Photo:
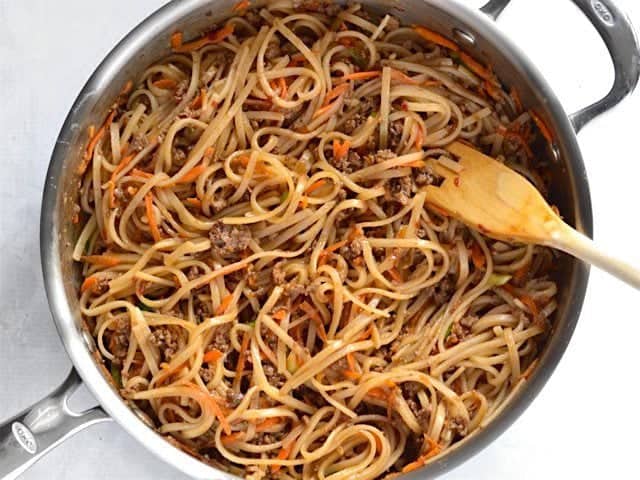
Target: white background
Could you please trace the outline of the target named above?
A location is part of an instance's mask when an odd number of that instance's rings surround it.
[[[142,19],[162,4],[162,0],[112,0],[97,3],[84,0],[0,0],[0,421],[37,400],[61,382],[71,365],[59,340],[49,314],[42,283],[38,248],[40,197],[49,156],[66,113],[89,75],[112,46]],[[502,436],[473,459],[446,476],[447,480],[599,478],[629,479],[640,478],[638,467],[640,385],[638,381],[640,324],[637,292],[597,271],[593,271],[581,320],[563,359],[547,386],[521,418]],[[605,94],[613,78],[606,52],[594,31],[569,0],[514,0],[498,23],[540,68],[569,112]],[[592,188],[596,237],[602,246],[640,266],[639,191],[640,161],[638,153],[640,90],[611,113],[587,126],[579,137]],[[155,458],[115,424],[108,423],[85,430],[50,454],[26,474],[24,479],[179,479],[181,475]],[[640,1],[617,0],[635,22],[640,27]],[[92,401],[87,392],[80,392],[78,403],[89,405]],[[483,1],[467,0],[468,4],[479,5]]]

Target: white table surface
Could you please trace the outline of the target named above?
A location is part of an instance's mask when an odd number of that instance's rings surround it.
[[[62,381],[71,366],[50,317],[42,284],[38,242],[41,192],[49,156],[65,116],[82,85],[109,49],[125,34],[164,1],[160,0],[111,0],[99,3],[82,0],[0,0],[0,273],[0,421],[39,399]],[[598,478],[630,479],[640,477],[637,465],[640,387],[637,378],[640,344],[639,294],[616,280],[594,270],[580,321],[566,354],[546,387],[522,417],[503,435],[480,454],[446,476],[447,480]],[[540,67],[569,112],[606,93],[613,77],[606,51],[594,31],[568,0],[514,0],[501,19],[500,25]],[[591,183],[597,240],[608,249],[640,265],[639,177],[640,165],[637,147],[640,107],[640,90],[614,111],[585,128],[579,137]],[[113,422],[86,429],[54,451],[24,475],[23,479],[177,479],[183,476],[155,458]],[[617,1],[640,27],[640,2],[636,0]],[[80,391],[76,403],[87,406],[93,403],[89,393]],[[473,6],[483,1],[467,0]]]

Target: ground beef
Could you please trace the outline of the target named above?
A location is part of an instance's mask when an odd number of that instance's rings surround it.
[[[389,148],[393,150],[397,150],[400,145],[400,143],[404,126],[404,122],[401,120],[397,120],[390,123],[388,137],[388,142]]]
[[[467,428],[468,426],[464,419],[460,417],[453,417],[447,421],[449,428],[460,435],[463,436],[467,434]]]
[[[158,348],[164,360],[169,361],[176,353],[178,346],[177,336],[170,327],[162,326],[154,330],[149,338],[150,343]]]
[[[121,364],[127,354],[129,345],[129,340],[131,332],[130,324],[129,320],[125,318],[120,318],[115,323],[115,329],[112,334],[109,344],[110,351],[114,356],[113,362],[117,364]]]
[[[286,279],[285,273],[283,269],[284,262],[277,262],[274,266],[272,270],[272,274],[271,274],[273,282],[277,285],[281,285],[285,283]]]
[[[386,28],[389,32],[394,31],[400,28],[400,23],[398,19],[392,16],[388,20]]]
[[[428,167],[424,167],[422,168],[413,170],[414,179],[415,183],[418,187],[422,187],[434,184],[437,184],[437,178],[433,171]]]
[[[187,275],[188,280],[193,280],[199,277],[200,273],[198,267],[194,266],[191,266],[187,272],[186,277]]]
[[[205,384],[209,383],[214,377],[215,371],[212,367],[208,365],[205,367],[200,368],[199,373],[200,376]]]
[[[347,261],[352,261],[361,256],[362,256],[363,252],[362,242],[361,239],[356,238],[352,242],[340,248],[340,253]]]
[[[435,304],[438,306],[442,305],[450,299],[455,290],[455,282],[451,276],[445,276],[442,280],[432,287],[429,287],[429,294],[433,299]]]
[[[146,136],[141,134],[134,134],[129,144],[131,152],[139,152],[148,146],[148,140]]]
[[[410,200],[413,193],[414,187],[411,176],[405,176],[390,179],[385,186],[386,192],[386,198],[394,200],[402,205],[406,205]]]
[[[234,390],[230,389],[226,392],[225,396],[226,402],[228,407],[232,408],[236,408],[240,403],[244,397],[244,395],[240,392],[234,392]]]
[[[204,299],[197,295],[194,301],[194,312],[197,318],[201,321],[205,318],[210,317],[213,315],[212,305],[210,299],[205,296]]]
[[[229,334],[230,326],[228,323],[216,327],[213,329],[214,333],[211,341],[210,346],[217,349],[223,353],[227,352],[231,349],[230,345]]]
[[[342,129],[345,134],[351,135],[355,131],[363,124],[367,117],[368,116],[358,113],[353,116],[344,122],[343,129]]]
[[[365,163],[361,155],[354,151],[350,150],[347,156],[339,159],[334,158],[331,154],[328,160],[336,169],[348,174],[352,173],[361,169],[365,167]]]
[[[275,42],[271,42],[267,47],[265,53],[265,58],[268,60],[272,60],[281,56],[282,56],[282,52],[279,43]]]
[[[251,230],[246,225],[226,225],[220,219],[213,224],[208,235],[211,241],[211,249],[214,256],[223,258],[236,257],[248,248],[251,238]]]
[[[304,385],[298,387],[292,391],[292,395],[296,398],[307,403],[316,407],[316,408],[320,408],[326,405],[325,401],[321,395],[316,391]],[[361,402],[360,406],[366,406],[365,402]]]
[[[173,149],[172,147],[172,163],[175,165],[183,165],[187,157],[187,154],[182,149],[174,147]]]
[[[276,368],[270,363],[263,364],[263,369],[268,382],[271,385],[278,389],[282,387],[286,381],[286,377],[283,375],[277,372]]]
[[[183,100],[186,93],[188,89],[188,84],[187,80],[182,80],[177,86],[175,91],[174,94],[174,99],[175,103],[179,103]]]
[[[293,7],[295,11],[300,12],[309,12],[307,11],[322,13],[330,17],[334,17],[341,11],[342,7],[330,0],[293,0]]]
[[[307,288],[302,284],[295,282],[289,282],[284,285],[283,295],[287,296],[293,303],[299,296],[304,294],[307,292]]]
[[[303,112],[303,105],[300,105],[292,109],[286,109],[282,111],[284,115],[283,125],[282,123],[283,128],[287,128],[291,127],[295,129],[294,127],[298,128],[298,121],[301,116]]]

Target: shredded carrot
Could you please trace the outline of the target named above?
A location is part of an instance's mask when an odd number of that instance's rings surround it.
[[[346,359],[349,366],[349,369],[353,371],[357,371],[355,359],[355,358],[352,352],[348,353],[347,352]]]
[[[367,339],[372,336],[373,332],[373,324],[370,324],[368,328],[362,333],[358,339],[358,341],[366,340]]]
[[[482,83],[484,88],[492,99],[498,102],[501,98],[500,92],[501,92],[493,83],[488,80],[486,80]]]
[[[325,100],[323,106],[325,106],[329,104],[332,100],[338,97],[349,89],[349,84],[345,83],[342,84],[341,84],[329,91],[325,97]]]
[[[194,99],[190,105],[190,108],[194,110],[200,109],[204,104],[205,102],[206,93],[206,89],[201,87],[199,95]]]
[[[529,270],[530,264],[526,263],[522,266],[514,273],[513,278],[514,283],[518,285],[522,284]]]
[[[177,184],[181,184],[190,183],[194,181],[203,173],[206,168],[205,165],[198,165],[183,175],[183,176],[174,182]]]
[[[328,255],[337,250],[341,248],[349,243],[349,240],[342,240],[322,250],[319,256],[319,264],[322,265],[326,263],[326,259]]]
[[[111,181],[115,181],[115,177],[127,166],[136,155],[134,153],[123,158],[117,166],[112,173],[111,177]]]
[[[416,136],[415,145],[416,149],[421,150],[423,146],[424,142],[424,133],[422,128],[420,127],[416,127],[418,128]],[[415,162],[422,162],[423,164],[422,166],[425,166],[423,161],[419,160]]]
[[[192,383],[186,385],[196,392],[196,396],[205,403],[208,403],[219,422],[222,427],[225,434],[230,435],[231,433],[231,427],[222,409],[213,396],[204,392],[198,387]]]
[[[81,257],[81,260],[86,263],[102,266],[109,267],[115,266],[121,263],[119,258],[104,254],[102,255],[93,255],[85,256]]]
[[[511,285],[507,283],[501,287],[517,298],[525,305],[535,319],[538,319],[540,314],[538,307],[533,298],[525,293],[517,289]]]
[[[279,322],[281,322],[286,317],[287,313],[287,309],[283,307],[280,307],[272,316],[273,318]]]
[[[213,363],[217,362],[220,358],[222,358],[224,354],[219,350],[215,348],[213,349],[208,351],[204,354],[202,363]]]
[[[80,175],[84,174],[88,166],[89,162],[93,156],[94,149],[99,141],[104,135],[107,129],[112,122],[116,114],[115,110],[112,110],[105,121],[95,134],[92,135],[86,149],[81,162],[76,172]]]
[[[73,224],[77,224],[80,223],[80,215],[78,213],[74,213],[71,219],[71,220]]]
[[[306,60],[303,54],[295,54],[291,56],[291,58],[288,67],[297,66],[305,63]]]
[[[202,207],[202,203],[200,199],[196,197],[191,197],[186,199],[186,202],[190,205],[197,208],[201,208]]]
[[[337,42],[338,44],[349,47],[350,46],[351,46],[354,44],[353,39],[352,39],[348,37],[342,37],[337,40]]]
[[[175,81],[176,80],[163,78],[154,82],[153,81],[153,86],[157,87],[158,88],[167,90],[171,89],[175,89],[177,86],[177,82]]]
[[[338,80],[344,81],[357,80],[366,80],[370,79],[375,78],[381,75],[381,71],[365,71],[363,72],[359,72],[348,74],[344,76],[338,78]]]
[[[183,44],[183,36],[182,32],[177,32],[172,35],[171,40],[171,45],[174,51],[180,53],[187,53],[201,48],[207,45],[219,43],[224,40],[234,32],[234,24],[227,24],[221,29],[211,33],[197,40]]]
[[[404,166],[415,168],[422,168],[426,166],[426,163],[422,160],[417,160],[404,164]]]
[[[85,279],[81,286],[81,292],[83,293],[87,291],[88,290],[94,290],[98,283],[98,278],[95,276],[90,276]]]
[[[474,265],[476,269],[480,270],[484,268],[486,262],[486,258],[481,248],[478,243],[474,241],[471,246],[471,258]]]
[[[280,77],[279,80],[280,94],[279,96],[284,99],[286,99],[288,95],[288,89],[286,81],[284,77]]]
[[[396,267],[393,267],[388,270],[387,271],[394,282],[399,283],[403,281],[402,277],[400,273],[397,269]]]
[[[152,178],[153,176],[153,174],[137,169],[134,168],[131,172],[133,176],[136,176],[144,178]]]
[[[244,436],[244,432],[234,432],[227,435],[222,435],[221,437],[221,441],[224,445],[228,445],[234,443],[238,441]]]
[[[218,316],[224,314],[230,305],[232,300],[233,300],[233,296],[232,294],[228,294],[222,299],[221,303],[217,308],[215,311],[215,315]]]
[[[203,163],[208,163],[212,158],[215,151],[214,147],[210,146],[205,151],[203,155]]]
[[[259,423],[255,426],[256,433],[257,432],[262,432],[272,428],[273,427],[279,425],[283,423],[280,417],[270,417]]]
[[[543,136],[549,144],[553,144],[553,136],[550,130],[541,118],[533,111],[528,111],[531,117]]]
[[[520,113],[524,110],[523,107],[520,97],[516,89],[512,87],[510,90],[509,94],[513,100],[514,103],[516,108],[516,113]]]
[[[304,209],[308,207],[308,201],[307,197],[302,197],[302,198],[299,204],[300,208]]]
[[[440,453],[442,449],[438,444],[429,437],[425,437],[425,442],[423,443],[428,443],[428,447],[426,452],[420,456],[417,460],[408,464],[403,467],[402,472],[405,473],[415,470],[423,466],[426,462],[426,461]]]
[[[340,159],[344,158],[348,155],[349,151],[351,145],[349,140],[345,140],[341,143],[338,139],[334,139],[333,144],[333,153],[334,159]]]
[[[473,72],[482,78],[486,80],[493,79],[493,75],[490,70],[472,57],[464,52],[460,51],[459,54],[461,59],[468,68]]]
[[[283,444],[282,448],[279,452],[277,456],[277,460],[285,460],[290,456],[292,448],[295,443],[292,438],[287,444]],[[272,473],[276,473],[280,470],[281,466],[276,464],[271,466]]]
[[[246,353],[249,346],[250,334],[245,332],[243,338],[236,368],[235,377],[232,386],[235,391],[239,388],[241,379],[243,375],[244,367],[246,359]]]
[[[449,49],[453,51],[459,51],[459,47],[452,41],[448,39],[442,35],[433,31],[422,26],[414,26],[413,28],[416,33],[426,40]]]
[[[145,195],[145,206],[147,219],[151,234],[155,242],[161,241],[161,237],[154,211],[153,210],[153,194],[150,192]]]
[[[314,118],[314,119],[328,112],[335,104],[332,103],[332,104],[327,105],[322,107],[315,111],[312,118]]]
[[[407,75],[395,69],[391,69],[391,78],[396,81],[402,83],[413,85],[419,85],[419,82],[413,79]]]
[[[424,81],[421,85],[424,87],[441,86],[442,84],[440,81],[436,80],[426,80],[428,81]]]
[[[347,369],[342,372],[345,377],[352,380],[357,380],[361,378],[361,374],[358,372],[353,370]]]
[[[327,341],[328,337],[327,337],[322,318],[315,308],[307,301],[303,301],[300,305],[300,308],[315,322],[320,337],[323,341]]]
[[[304,192],[306,194],[312,193],[314,191],[320,188],[326,184],[326,180],[322,179],[320,179],[307,187]]]
[[[250,3],[249,0],[242,0],[235,4],[235,5],[232,10],[232,11],[237,12],[235,11],[240,11],[248,9],[250,7]]]

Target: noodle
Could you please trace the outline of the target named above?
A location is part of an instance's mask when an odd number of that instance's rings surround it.
[[[461,168],[441,146],[460,138],[493,155],[543,188],[529,153],[537,133],[527,112],[521,112],[496,79],[466,67],[447,41],[428,41],[387,14],[381,19],[355,5],[340,7],[318,3],[301,9],[284,0],[228,20],[227,25],[192,43],[182,43],[181,33],[171,37],[175,53],[147,69],[106,115],[107,121],[89,142],[79,196],[82,229],[72,257],[82,265],[81,311],[120,393],[155,424],[160,433],[174,438],[199,459],[247,478],[375,479],[420,468],[495,417],[533,367],[555,306],[556,285],[546,277],[553,258],[549,249],[494,241],[431,208],[423,188],[441,181],[424,163],[433,158],[454,172]]]

